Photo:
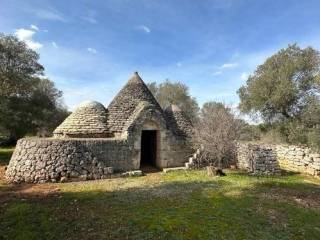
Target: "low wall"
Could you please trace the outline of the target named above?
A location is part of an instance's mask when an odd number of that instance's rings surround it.
[[[281,172],[279,164],[277,160],[277,155],[270,146],[265,146],[253,144],[238,144],[237,149],[237,167],[256,174],[265,175],[269,175],[279,173]]]
[[[308,174],[315,176],[320,176],[320,154],[313,153],[310,148],[304,147],[293,146],[283,145],[269,145],[259,144],[243,143],[239,143],[237,150],[237,164],[238,168],[243,169],[256,174],[274,174],[279,173],[281,169],[295,171]]]
[[[277,157],[280,167],[287,170],[296,171],[309,174],[315,176],[320,176],[320,154],[312,152],[310,148],[305,147],[291,146],[277,145],[273,148],[277,154]]]
[[[6,178],[11,182],[38,182],[59,181],[62,177],[69,178],[81,178],[82,180],[93,179],[108,178],[113,171],[121,171],[134,170],[138,166],[133,166],[132,157],[135,152],[126,140],[116,139],[75,139],[33,138],[25,138],[18,141],[17,145],[6,171]]]

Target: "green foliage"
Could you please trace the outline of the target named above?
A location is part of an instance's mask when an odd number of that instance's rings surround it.
[[[260,130],[258,125],[251,125],[245,122],[244,120],[240,119],[235,119],[238,121],[239,129],[239,134],[237,138],[237,140],[244,141],[255,141],[260,140],[261,134],[261,130]]]
[[[270,126],[266,128],[265,126],[263,127],[260,126],[260,128],[264,129],[261,132],[260,141],[264,142],[262,143],[276,144],[280,144],[285,143],[287,142],[285,137],[282,134],[282,132],[281,127],[277,126]]]
[[[210,117],[210,116],[214,115],[219,112],[223,112],[227,115],[231,116],[232,115],[231,110],[229,107],[224,104],[220,102],[217,102],[212,101],[204,103],[202,108],[201,109],[201,117],[205,119]]]
[[[53,82],[48,79],[42,78],[44,67],[38,63],[39,55],[35,52],[27,47],[25,43],[12,36],[0,35],[0,83],[1,87],[0,92],[0,132],[4,135],[8,135],[13,141],[21,137],[28,133],[33,134],[48,135],[50,131],[66,117],[68,113],[61,103],[60,100],[62,92],[56,89]]]
[[[317,151],[320,151],[320,129],[318,128],[308,128],[300,123],[298,122],[291,122],[284,125],[282,125],[282,130],[281,135],[285,137],[285,142],[292,144],[301,144],[310,146],[312,148]]]
[[[320,57],[319,52],[310,47],[302,49],[295,45],[289,45],[286,49],[282,49],[277,53],[267,59],[265,63],[259,66],[253,75],[249,76],[246,85],[242,86],[238,91],[240,99],[240,110],[245,113],[257,114],[261,116],[267,126],[262,136],[262,141],[275,142],[284,142],[294,144],[306,144],[316,149],[320,149],[320,135],[318,135],[320,124]]]
[[[184,84],[180,82],[172,82],[167,80],[163,83],[157,84],[154,82],[147,84],[149,88],[162,108],[165,109],[173,104],[178,106],[182,110],[183,110],[188,117],[194,122],[198,116],[199,108],[197,102],[195,98],[190,96],[188,87]]]
[[[56,194],[40,196],[41,188],[37,187],[35,192],[28,191],[29,196],[22,200],[15,198],[7,198],[5,203],[0,204],[0,239],[140,239],[271,239],[318,239],[320,231],[319,226],[319,186],[320,182],[313,178],[297,175],[292,175],[272,177],[257,177],[228,171],[226,176],[222,178],[211,178],[201,171],[189,171],[187,172],[174,172],[167,174],[151,174],[137,178],[119,179],[46,185],[45,189],[60,189]],[[0,187],[0,192],[6,189]]]
[[[307,137],[308,145],[313,149],[318,152],[320,152],[320,130],[318,127],[317,129],[313,129],[313,130],[308,132]]]
[[[16,37],[10,35],[6,36],[0,33],[0,86],[1,84],[0,92],[0,96],[7,97],[20,95],[28,95],[33,85],[34,77],[37,76],[43,75],[44,69],[42,65],[38,63],[39,55],[34,51],[27,47],[23,41],[19,41]]]
[[[260,141],[267,143],[280,144],[287,143],[297,145],[306,145],[310,147],[315,151],[320,151],[320,129],[317,127],[309,128],[304,125],[299,121],[295,120],[291,120],[293,121],[288,121],[284,123],[281,123],[269,125],[262,124],[258,126],[261,130],[261,134]]]
[[[299,117],[300,122],[306,127],[309,128],[320,127],[320,96],[312,96],[307,99],[307,103],[308,103],[306,107],[301,113]]]
[[[266,60],[266,62],[258,67],[254,74],[249,77],[245,85],[241,87],[238,91],[239,96],[241,101],[240,106],[241,111],[245,113],[259,113],[266,122],[281,122],[299,116],[302,110],[308,106],[308,98],[319,94],[319,89],[318,80],[320,68],[320,59],[319,52],[310,47],[302,49],[295,45],[289,45],[286,49],[282,49],[277,53]]]

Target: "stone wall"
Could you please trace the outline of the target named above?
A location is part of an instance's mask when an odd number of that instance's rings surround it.
[[[7,169],[6,174],[7,179],[11,182],[39,182],[58,181],[62,178],[79,178],[83,180],[92,179],[99,179],[109,177],[113,171],[124,171],[137,169],[140,166],[133,166],[132,157],[135,153],[133,148],[131,148],[126,140],[116,139],[57,139],[49,138],[45,139],[41,138],[25,138],[18,141],[17,145]]]
[[[277,159],[279,163],[281,168],[293,171],[303,172],[311,175],[320,177],[320,154],[313,152],[310,148],[304,147],[292,146],[278,145],[273,147],[277,155]]]
[[[98,139],[90,138],[28,138],[20,139],[17,144],[14,152],[7,168],[6,175],[7,180],[11,182],[25,182],[36,183],[61,181],[63,179],[75,178],[81,180],[85,180],[107,178],[114,172],[122,172],[136,170],[140,168],[140,154],[141,148],[140,143],[141,139],[131,136],[127,138],[102,138]],[[157,167],[162,168],[166,167],[183,166],[185,160],[190,152],[190,148],[186,142],[177,140],[166,131],[163,132],[159,131],[159,155],[157,161]],[[135,136],[141,136],[141,132],[140,132]]]
[[[266,146],[253,144],[238,144],[237,149],[237,167],[245,170],[252,173],[260,175],[269,175],[273,174],[280,173],[280,167],[277,158],[276,154],[270,146]]]
[[[243,169],[256,174],[274,174],[279,173],[281,169],[309,174],[315,176],[320,176],[320,154],[312,153],[311,149],[306,147],[291,146],[285,145],[266,145],[262,144],[240,143],[237,150],[237,164],[238,168]]]

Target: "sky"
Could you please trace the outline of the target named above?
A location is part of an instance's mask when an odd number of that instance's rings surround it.
[[[189,87],[191,95],[197,98],[200,105],[207,101],[220,101],[235,106],[240,102],[236,92],[251,73],[271,55],[290,44],[296,43],[302,47],[311,46],[320,50],[320,1],[314,0],[203,0],[199,1],[189,0],[65,0],[0,0],[0,32],[15,35],[40,54],[40,62],[45,68],[45,75],[51,79],[64,94],[63,101],[71,111],[84,100],[95,100],[107,105],[136,70],[145,82],[161,83],[167,79],[184,83]]]

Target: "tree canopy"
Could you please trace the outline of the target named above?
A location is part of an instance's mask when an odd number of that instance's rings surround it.
[[[168,107],[173,104],[178,106],[182,110],[184,111],[186,115],[190,118],[191,121],[195,121],[198,116],[199,108],[196,100],[194,97],[190,96],[188,87],[184,84],[180,82],[172,82],[167,79],[164,83],[157,84],[154,82],[148,84],[148,87],[155,97],[163,109]]]
[[[318,51],[310,47],[303,49],[295,45],[290,45],[286,48],[281,50],[266,60],[263,64],[259,66],[252,76],[250,75],[245,85],[241,87],[238,91],[240,99],[240,110],[245,113],[258,113],[267,122],[281,122],[299,116],[304,109],[308,106],[310,99],[319,96],[319,90],[320,56]]]
[[[268,141],[277,142],[286,142],[296,144],[307,144],[312,147],[320,149],[320,55],[318,51],[310,47],[302,49],[295,44],[283,49],[267,59],[262,65],[258,66],[253,75],[250,75],[245,85],[241,87],[238,91],[240,99],[240,110],[244,113],[259,114],[264,121],[261,129]]]
[[[44,72],[44,68],[39,62],[39,54],[27,47],[23,41],[19,41],[15,36],[8,36],[1,34],[0,37],[0,127],[0,134],[9,136],[13,140],[23,136],[28,133],[33,134],[37,133],[46,135],[67,115],[67,111],[63,106],[61,100],[62,92],[56,89],[53,82],[46,78],[43,78]]]
[[[26,45],[23,41],[19,41],[16,37],[12,36],[6,36],[0,33],[0,81],[1,87],[0,92],[1,96],[7,97],[20,95],[27,95],[30,91],[33,83],[36,76],[40,76],[43,75],[44,67],[38,63],[39,57],[38,53],[37,53],[26,46]]]

